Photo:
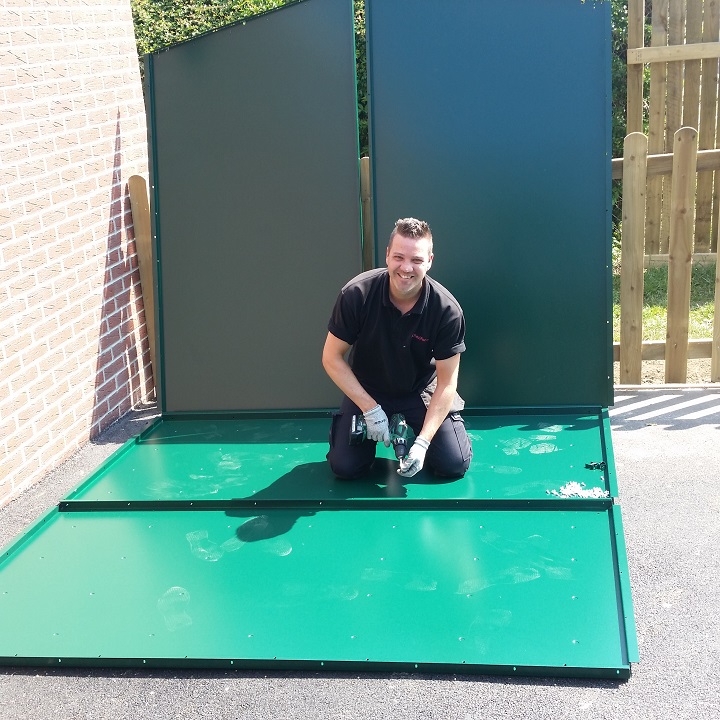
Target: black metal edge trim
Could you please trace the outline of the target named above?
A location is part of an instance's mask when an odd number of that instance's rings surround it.
[[[265,511],[297,509],[319,511],[345,510],[418,511],[456,511],[460,510],[475,511],[481,510],[490,511],[606,511],[612,508],[613,498],[569,498],[541,500],[485,499],[481,500],[453,499],[432,500],[422,499],[389,499],[327,500],[285,500],[281,499],[269,500],[174,500],[111,500],[69,500],[61,501],[58,507],[60,512],[179,511],[216,511],[243,510]]]

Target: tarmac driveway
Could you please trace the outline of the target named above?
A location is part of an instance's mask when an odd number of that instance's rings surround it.
[[[361,719],[440,718],[452,720],[491,720],[495,718],[666,720],[716,720],[720,715],[720,433],[720,388],[653,386],[640,389],[616,389],[616,402],[610,412],[641,659],[628,682],[459,676],[337,674],[201,671],[157,671],[89,669],[70,670],[0,667],[0,719],[35,719],[116,718],[120,719],[235,718],[336,718]],[[0,512],[0,547],[4,545],[75,486],[121,444],[148,424],[154,414],[153,408],[132,412]]]

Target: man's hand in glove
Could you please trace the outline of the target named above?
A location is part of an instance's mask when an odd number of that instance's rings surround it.
[[[366,431],[367,439],[379,442],[383,442],[386,447],[390,447],[390,438],[388,417],[379,404],[363,414],[366,422]]]
[[[427,451],[429,447],[430,443],[422,437],[418,436],[409,451],[406,457],[400,461],[400,467],[397,471],[402,477],[412,477],[422,469]]]

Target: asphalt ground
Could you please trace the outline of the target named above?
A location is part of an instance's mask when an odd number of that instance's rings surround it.
[[[0,719],[115,718],[119,719],[236,718],[349,718],[357,719],[441,718],[451,720],[491,720],[495,718],[567,719],[718,720],[720,709],[720,387],[655,386],[640,388],[616,388],[616,401],[610,412],[641,659],[629,681],[514,678],[458,675],[365,674],[97,669],[51,669],[0,667]],[[72,489],[128,438],[140,432],[154,417],[153,407],[128,414],[0,512],[0,547],[4,545]]]

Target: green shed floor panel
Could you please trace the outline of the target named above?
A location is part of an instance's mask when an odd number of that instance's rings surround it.
[[[360,482],[344,482],[334,479],[325,459],[328,446],[329,417],[205,419],[162,419],[70,495],[67,500],[91,502],[148,501],[234,501],[273,502],[280,500],[339,501],[358,499],[459,500],[515,499],[519,500],[564,499],[570,488],[582,488],[582,493],[597,497],[611,494],[614,469],[606,454],[607,441],[601,412],[556,412],[512,414],[466,414],[465,421],[474,446],[474,459],[464,479],[443,483],[426,470],[411,479],[400,479],[392,450],[380,445],[374,473]],[[604,463],[603,469],[588,469],[585,465]]]
[[[238,510],[214,511],[56,513],[21,545],[0,558],[0,659],[7,664],[30,662],[164,664],[171,661],[200,665],[217,660],[260,666],[349,663],[354,667],[387,666],[430,667],[477,672],[512,671],[539,674],[629,676],[629,663],[613,516],[618,510],[490,511],[431,512],[388,508],[384,510],[265,511],[260,515]]]

